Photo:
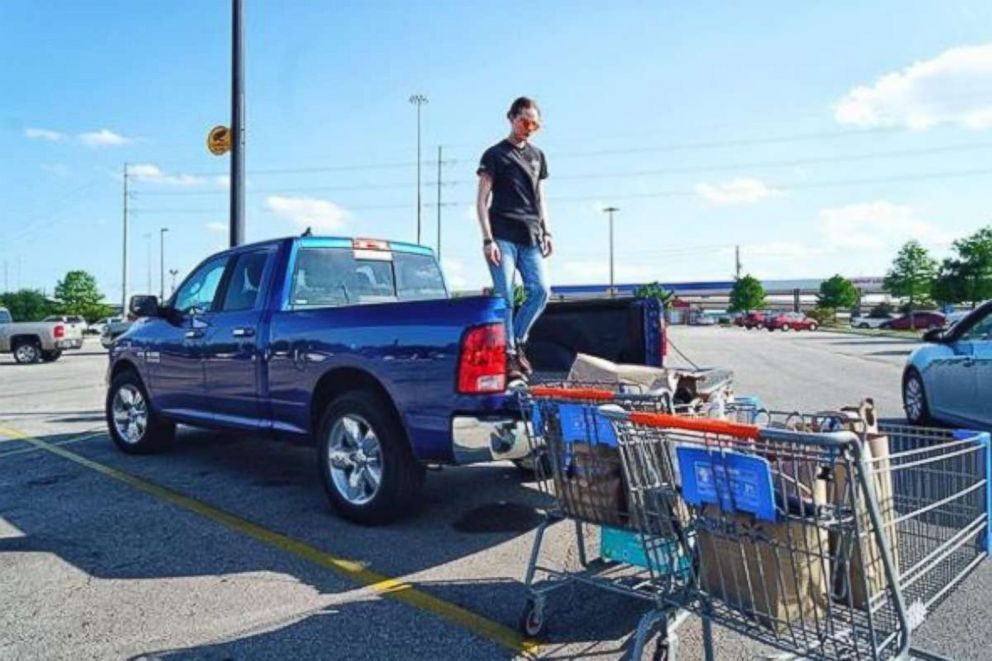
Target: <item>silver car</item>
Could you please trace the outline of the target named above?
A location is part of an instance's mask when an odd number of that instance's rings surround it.
[[[903,378],[903,403],[907,418],[911,423],[920,424],[936,421],[959,425],[992,429],[992,301],[988,301],[948,328],[933,329],[922,336],[926,344],[913,351],[908,359]]]

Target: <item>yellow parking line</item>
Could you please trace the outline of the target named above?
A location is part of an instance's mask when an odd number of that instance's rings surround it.
[[[102,431],[101,432],[91,433],[84,432],[81,436],[72,437],[61,441],[51,443],[51,445],[58,446],[62,446],[96,438],[106,436],[106,432]],[[29,453],[35,453],[45,451],[41,448],[35,447],[27,447],[13,450],[9,452],[0,453],[0,459],[11,456]],[[5,441],[18,441],[25,442],[21,438],[9,438],[7,439],[0,439],[0,442]]]
[[[452,603],[423,592],[398,579],[379,574],[365,568],[363,564],[327,553],[313,546],[279,533],[170,489],[97,462],[58,446],[30,436],[12,428],[0,425],[0,433],[61,457],[189,511],[193,512],[236,531],[340,574],[384,597],[396,600],[432,614],[501,645],[516,653],[531,656],[536,655],[539,646],[536,642],[525,639],[515,631],[499,623]]]

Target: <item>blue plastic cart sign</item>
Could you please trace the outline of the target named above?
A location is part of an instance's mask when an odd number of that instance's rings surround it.
[[[595,406],[576,404],[560,404],[558,408],[562,435],[565,444],[571,444],[576,442],[603,445],[614,447],[618,446],[617,436],[609,419],[602,415]]]
[[[690,504],[697,506],[708,504],[718,505],[724,512],[745,512],[753,514],[760,519],[773,522],[777,520],[770,464],[765,458],[729,451],[680,446],[677,453],[682,480],[683,498]]]

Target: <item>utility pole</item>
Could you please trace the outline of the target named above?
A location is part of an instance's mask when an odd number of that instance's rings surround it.
[[[740,258],[740,246],[735,244],[735,278],[740,280],[741,274],[742,266]]]
[[[243,39],[244,27],[243,0],[232,0],[232,85],[231,134],[230,207],[230,246],[235,247],[244,243],[245,237],[244,196],[244,151],[246,139],[244,125],[245,98],[244,87]]]
[[[165,271],[164,266],[164,239],[165,233],[169,231],[167,227],[160,228],[160,301],[164,301],[164,275]]]
[[[442,146],[438,145],[437,168],[437,257],[439,261],[441,257],[442,235]]]
[[[128,307],[128,244],[128,165],[125,161],[124,167],[123,180],[123,227],[122,290],[122,315],[126,315]]]
[[[421,195],[421,109],[424,104],[428,103],[428,98],[422,94],[415,94],[410,97],[409,102],[417,106],[417,225],[416,240],[417,244],[421,244],[421,214],[422,210]]]
[[[620,210],[618,207],[611,206],[603,209],[609,216],[609,295],[611,298],[615,296],[614,263],[614,213]]]
[[[170,269],[169,272],[171,276],[171,293],[175,293],[176,283],[176,277],[178,273],[178,269]]]

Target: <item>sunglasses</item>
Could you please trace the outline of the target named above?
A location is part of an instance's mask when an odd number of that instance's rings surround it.
[[[541,128],[541,124],[539,121],[530,119],[525,117],[519,117],[515,120],[522,125],[522,127],[532,131],[536,131]]]

